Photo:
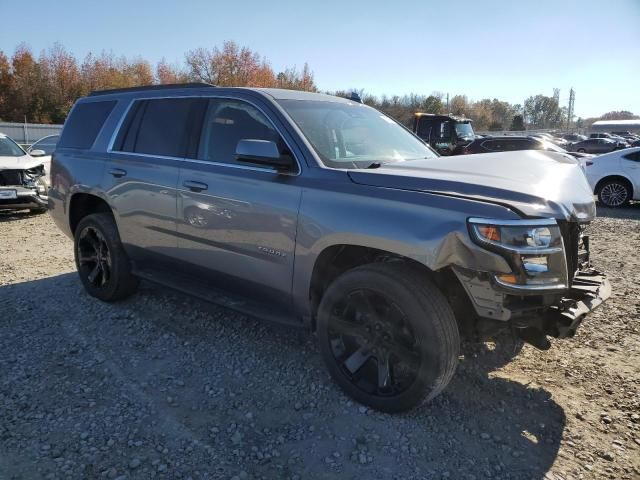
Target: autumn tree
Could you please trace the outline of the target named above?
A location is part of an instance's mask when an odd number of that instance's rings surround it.
[[[159,84],[172,84],[185,83],[189,81],[189,74],[179,66],[175,65],[170,65],[164,57],[156,64],[155,75],[155,81]]]

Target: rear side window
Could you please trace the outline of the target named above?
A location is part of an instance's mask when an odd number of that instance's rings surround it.
[[[185,157],[189,146],[189,133],[191,129],[191,122],[200,120],[204,107],[205,102],[200,99],[192,98],[171,98],[163,99],[137,101],[132,107],[115,144],[114,149],[120,151],[172,157]]]
[[[95,102],[83,103],[76,105],[66,122],[58,147],[65,148],[90,149],[93,144],[104,123],[116,104],[116,101],[104,101],[100,102]]]
[[[500,151],[504,150],[504,148],[502,142],[496,141],[484,141],[481,146],[485,149],[491,151]]]

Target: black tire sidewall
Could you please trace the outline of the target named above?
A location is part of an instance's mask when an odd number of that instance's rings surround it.
[[[318,310],[317,332],[321,354],[331,375],[341,388],[359,402],[381,411],[390,412],[398,412],[407,410],[435,396],[444,386],[440,384],[447,368],[447,356],[458,356],[458,349],[452,352],[443,352],[448,343],[441,330],[437,328],[430,311],[412,290],[395,278],[390,278],[380,269],[369,269],[360,267],[345,273],[332,283],[324,295]],[[361,289],[367,289],[392,299],[404,312],[419,345],[422,359],[418,377],[410,387],[399,395],[391,397],[378,397],[367,393],[354,386],[347,377],[334,357],[330,346],[328,328],[328,319],[333,306],[349,292]],[[454,321],[452,312],[450,321]],[[438,290],[436,294],[443,295]],[[442,295],[442,301],[447,302]]]
[[[110,214],[100,213],[85,216],[79,223],[75,231],[74,238],[74,254],[76,267],[82,283],[88,293],[92,296],[104,301],[113,301],[124,297],[123,285],[132,282],[129,261],[122,246],[114,219]],[[83,274],[79,264],[78,253],[78,242],[82,231],[89,227],[95,228],[103,237],[108,247],[111,261],[111,275],[106,285],[100,287],[96,287],[89,282],[88,278]]]

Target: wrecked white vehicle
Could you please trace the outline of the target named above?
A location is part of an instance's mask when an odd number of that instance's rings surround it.
[[[49,183],[47,159],[50,163],[50,157],[38,158],[46,153],[35,149],[29,156],[15,141],[3,134],[0,134],[0,210],[19,210],[28,209],[34,213],[46,213],[48,201],[47,193]]]

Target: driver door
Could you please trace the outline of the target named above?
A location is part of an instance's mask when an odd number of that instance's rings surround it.
[[[192,159],[183,159],[178,180],[178,212],[177,225],[179,254],[182,260],[205,269],[212,279],[224,282],[224,288],[249,291],[253,297],[262,292],[269,294],[270,300],[289,300],[291,292],[296,229],[301,192],[296,175],[280,174],[272,168],[254,166],[236,161],[235,153],[238,142],[243,139],[254,139],[275,141],[283,152],[287,147],[273,124],[265,114],[255,106],[243,100],[224,98],[210,98],[202,125],[197,152]]]

